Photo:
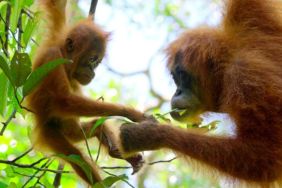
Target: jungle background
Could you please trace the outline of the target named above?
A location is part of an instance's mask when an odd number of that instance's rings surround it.
[[[97,70],[95,79],[84,89],[84,93],[95,100],[103,96],[104,100],[132,106],[136,108],[159,117],[164,121],[171,121],[175,126],[188,127],[188,125],[175,122],[166,113],[170,111],[169,101],[175,89],[174,84],[166,67],[165,47],[186,29],[196,27],[200,25],[216,25],[220,22],[221,16],[222,1],[218,0],[153,0],[149,1],[135,0],[116,1],[112,0],[100,0],[97,7],[95,21],[107,31],[112,32],[106,56]],[[40,81],[38,77],[32,76],[31,63],[36,53],[37,48],[45,34],[44,21],[38,8],[36,0],[0,0],[0,123],[0,174],[0,188],[33,187],[86,187],[73,172],[69,165],[63,165],[54,157],[45,155],[32,149],[31,137],[33,125],[31,112],[24,108],[24,99],[30,89]],[[104,179],[104,184],[96,185],[96,187],[106,187],[111,185],[118,187],[160,188],[165,187],[175,188],[184,187],[218,187],[218,182],[212,182],[205,178],[195,175],[187,162],[178,158],[173,152],[165,151],[143,152],[147,162],[142,171],[135,175],[131,176],[131,170],[124,161],[110,158],[107,154],[99,149],[99,145],[95,139],[90,139],[88,149],[84,141],[78,145],[86,153],[90,152],[101,168],[101,173]],[[90,5],[90,0],[69,0],[67,9],[69,22],[75,22],[87,16]],[[225,119],[223,114],[207,118],[203,123],[208,130],[216,119]],[[48,70],[43,70],[39,75],[47,74]]]

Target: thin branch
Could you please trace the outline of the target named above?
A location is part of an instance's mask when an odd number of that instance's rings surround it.
[[[93,160],[93,159],[90,149],[87,137],[85,133],[85,132],[82,127],[80,127],[83,134],[83,135],[86,145],[89,156],[91,160],[92,162]]]
[[[121,179],[121,181],[125,182],[126,184],[132,188],[136,188],[126,180],[125,179]],[[109,172],[105,170],[103,170],[105,173],[111,176],[118,177],[118,176]]]
[[[122,77],[126,77],[135,76],[141,74],[147,74],[148,72],[148,70],[143,70],[134,72],[126,73],[120,72],[116,70],[115,70],[108,65],[106,64],[104,64],[109,71],[117,75]]]
[[[19,172],[15,171],[12,167],[13,173],[14,173],[24,177],[28,177],[29,178],[33,176],[34,175],[29,175]],[[36,177],[37,179],[37,176]]]
[[[17,161],[29,153],[34,149],[32,148],[29,149],[25,152],[11,161],[12,162],[16,162]]]
[[[94,20],[96,9],[98,1],[99,0],[92,0],[91,3],[89,12],[89,16],[92,16],[93,17],[93,21]]]
[[[39,45],[35,39],[31,38],[31,40],[35,45],[39,46]]]
[[[157,92],[153,86],[153,77],[151,73],[150,74],[151,67],[153,60],[154,57],[151,57],[148,67],[144,70],[127,73],[120,72],[110,67],[109,65],[105,64],[106,68],[111,72],[121,77],[127,77],[134,76],[138,75],[143,74],[147,77],[149,85],[149,91],[153,97],[155,97],[158,101],[159,102],[155,105],[150,107],[145,110],[147,112],[157,108],[160,108],[163,104],[163,103],[167,101],[164,97]]]
[[[130,169],[133,167],[131,166],[102,166],[99,168],[107,170],[111,170],[126,169]]]
[[[2,122],[3,126],[0,132],[0,136],[3,136],[4,132],[6,129],[8,125],[11,121],[14,117],[15,119],[15,115],[17,111],[15,108],[12,113],[9,117],[7,121],[6,122]]]
[[[57,173],[54,179],[53,186],[56,188],[58,188],[60,185],[62,174],[63,173]],[[64,169],[64,165],[61,163],[59,163],[59,165],[57,169],[58,170],[62,171]]]
[[[152,165],[162,163],[168,163],[173,161],[179,157],[174,157],[174,158],[167,160],[161,160],[148,163],[148,165]]]
[[[47,171],[44,171],[37,179],[37,180],[34,185],[35,188],[37,184],[42,185],[45,187],[40,181],[41,178],[45,175]],[[44,167],[42,164],[41,168],[45,168],[43,167],[48,168],[50,168],[48,167],[52,164],[53,160],[48,160],[44,165]]]
[[[41,170],[37,170],[25,183],[22,187],[23,188],[34,178],[35,178],[40,171]],[[48,161],[44,163],[41,167],[42,168],[46,167],[47,165],[47,163],[48,165],[51,160],[52,159],[48,159]]]
[[[100,155],[102,144],[103,129],[103,125],[100,126],[102,126],[101,129],[102,127],[101,131],[102,130],[99,136],[100,138],[98,139],[102,141],[99,142],[99,144],[98,150],[95,162],[97,163]]]
[[[22,47],[21,43],[22,37],[22,32],[23,34],[22,29],[22,10],[19,16],[18,23],[17,28],[18,26],[18,43],[19,41],[18,46],[18,51],[21,51]]]
[[[55,173],[70,173],[70,171],[64,171],[54,170],[46,168],[42,168],[34,166],[36,165],[47,159],[49,159],[45,157],[43,158],[42,158],[35,162],[30,164],[20,164],[15,162],[11,160],[12,161],[6,160],[0,160],[0,163],[6,164],[17,167],[22,168],[31,168],[37,170],[50,172]]]
[[[27,15],[30,19],[33,19],[33,14],[35,14],[31,12],[27,9],[22,9],[23,14]]]
[[[4,47],[7,52],[8,52],[8,44],[9,38],[9,34],[8,30],[9,32],[10,18],[11,10],[11,6],[9,3],[7,6],[6,16],[6,20],[3,19],[1,15],[0,13],[0,15],[2,19],[5,24],[5,40]],[[9,59],[9,52],[7,56]]]
[[[14,88],[14,95],[18,104],[20,108],[26,110],[27,111],[35,114],[35,112],[26,107],[22,105],[23,100],[24,102],[24,96],[21,101],[19,99],[17,95],[17,90],[18,89]]]
[[[12,35],[12,36],[19,47],[20,46],[22,49],[23,47],[20,41],[18,41],[18,40],[15,33],[9,28],[9,24],[1,15],[0,13],[0,18],[5,24],[5,26],[8,25],[7,30],[5,30],[6,37],[7,35],[8,37],[10,32]],[[5,48],[8,49],[8,42],[6,39],[5,44]],[[21,29],[20,32],[22,32]]]
[[[0,40],[2,47],[2,49],[3,51],[6,56],[7,58],[9,54],[8,53],[8,52],[4,46],[5,46],[5,43],[2,37],[0,35]]]
[[[0,163],[7,164],[9,165],[18,167],[23,168],[32,168],[36,169],[37,167],[34,166],[36,165],[47,159],[45,156],[44,158],[42,158],[35,162],[30,164],[21,164],[14,162],[16,161],[10,160],[12,161],[8,160],[0,160]]]
[[[59,170],[54,170],[46,168],[44,168],[32,167],[33,169],[43,171],[54,173],[73,173],[71,171]]]
[[[175,157],[173,158],[172,158],[168,160],[164,160],[154,161],[146,164],[149,165],[151,165],[149,166],[161,163],[168,163],[173,161],[179,157]],[[129,166],[110,166],[112,167],[104,166],[99,167],[102,169],[130,169],[133,167]]]

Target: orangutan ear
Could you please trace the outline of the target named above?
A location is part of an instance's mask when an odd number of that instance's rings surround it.
[[[73,40],[71,38],[67,38],[65,42],[65,46],[68,53],[72,53],[74,51],[74,47]]]

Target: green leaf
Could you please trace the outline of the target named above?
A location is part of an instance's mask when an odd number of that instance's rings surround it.
[[[8,83],[9,85],[8,78],[3,74],[5,73],[0,73],[0,97],[1,95],[0,100],[0,114],[3,116],[5,116],[7,104],[8,92]]]
[[[6,167],[5,171],[8,177],[13,178],[11,177],[15,177],[15,174],[11,166],[7,166],[7,169]]]
[[[181,115],[181,116],[185,114],[187,111],[186,109],[182,110],[178,110],[179,115]]]
[[[65,160],[73,163],[81,167],[82,169],[85,173],[87,177],[90,181],[91,182],[95,181],[92,178],[92,167],[87,163],[78,155],[76,155],[72,154],[67,156],[63,154],[58,154],[55,156],[57,156]]]
[[[25,82],[28,76],[30,75],[31,71],[31,61],[28,54],[24,53],[19,53],[16,51],[12,59],[10,67],[10,70],[12,78],[12,82],[14,86],[18,87],[22,86]]]
[[[11,182],[8,187],[9,188],[17,188],[17,184],[13,182]]]
[[[27,45],[30,40],[31,37],[35,29],[38,25],[39,21],[39,13],[35,13],[33,17],[33,19],[28,19],[28,21],[24,30],[23,37],[23,42],[25,46]]]
[[[0,10],[6,5],[9,3],[6,1],[1,1],[0,4]]]
[[[23,95],[24,97],[28,95],[49,73],[57,67],[62,64],[68,63],[72,63],[69,60],[65,59],[58,59],[44,64],[33,71],[28,78],[24,84],[23,89]]]
[[[110,187],[115,183],[121,180],[129,179],[128,178],[124,173],[123,175],[115,176],[110,176],[106,178],[101,182],[97,183],[92,187],[94,188],[106,188]]]
[[[92,136],[96,128],[97,128],[103,124],[107,119],[106,117],[103,117],[99,118],[91,128],[89,135],[90,134],[89,136]]]
[[[159,119],[160,119],[166,122],[170,122],[170,119],[168,118],[166,118],[166,114],[160,114],[159,113],[155,114],[156,118]]]
[[[30,6],[33,4],[34,0],[25,0],[24,3],[24,5],[29,7]]]
[[[14,2],[12,8],[10,20],[10,27],[12,32],[15,33],[17,28],[19,17],[21,12],[21,8],[22,0],[18,0]]]
[[[10,81],[11,83],[12,81],[10,71],[6,58],[1,52],[0,55],[0,67],[3,71]]]
[[[0,188],[7,188],[8,186],[8,185],[2,182],[0,182]]]

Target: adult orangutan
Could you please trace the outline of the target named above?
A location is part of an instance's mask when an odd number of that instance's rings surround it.
[[[120,150],[126,155],[140,151],[168,148],[184,155],[199,163],[204,164],[223,173],[228,176],[267,187],[282,178],[282,6],[281,1],[273,0],[228,0],[226,4],[223,22],[218,28],[204,27],[187,31],[168,46],[168,66],[177,87],[176,91],[171,101],[171,105],[173,109],[177,108],[186,110],[185,114],[171,113],[172,117],[178,120],[185,121],[185,119],[197,116],[203,112],[210,111],[228,113],[236,125],[236,136],[232,137],[214,136],[195,133],[168,125],[162,125],[150,122],[144,122],[133,126],[124,125],[118,130]]]

